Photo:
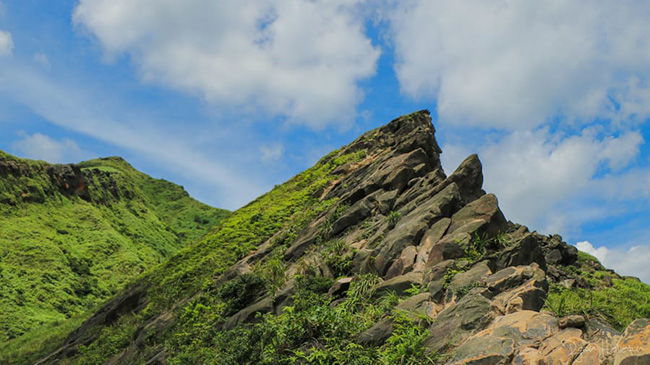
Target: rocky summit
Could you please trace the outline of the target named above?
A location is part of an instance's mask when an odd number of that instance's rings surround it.
[[[172,257],[167,263],[140,278],[40,359],[38,363],[265,364],[303,363],[362,364],[650,364],[650,320],[650,288],[633,277],[621,277],[555,235],[542,235],[507,220],[499,207],[497,197],[482,190],[482,166],[478,155],[471,155],[449,176],[443,171],[429,111],[420,111],[394,120],[323,158],[318,164],[227,217],[214,232]]]

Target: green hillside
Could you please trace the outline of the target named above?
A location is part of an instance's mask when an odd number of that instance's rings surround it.
[[[88,316],[89,311],[116,293],[130,280],[155,265],[162,262],[189,242],[203,235],[230,213],[210,207],[191,198],[182,187],[166,181],[152,178],[136,170],[121,158],[114,157],[93,160],[74,165],[52,165],[45,162],[22,159],[0,152],[0,347],[4,352],[22,347],[21,342],[44,333],[50,334],[75,325]]]

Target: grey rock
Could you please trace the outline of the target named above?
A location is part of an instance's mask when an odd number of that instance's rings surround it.
[[[393,324],[393,320],[390,318],[384,318],[378,322],[370,328],[358,334],[356,339],[359,344],[366,345],[380,345],[384,343],[391,335],[394,329]]]

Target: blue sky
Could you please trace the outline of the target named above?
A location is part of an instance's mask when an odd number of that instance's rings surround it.
[[[239,1],[173,0],[0,0],[0,149],[22,156],[56,162],[75,162],[100,156],[121,155],[145,173],[182,184],[193,196],[212,205],[234,209],[313,164],[321,156],[400,115],[424,108],[432,110],[448,174],[468,155],[477,151],[484,164],[485,190],[496,193],[506,217],[544,233],[560,233],[569,242],[599,257],[606,265],[650,282],[650,146],[650,67],[650,3],[632,0],[624,5],[594,0],[588,8],[578,1],[524,2],[513,1],[335,0],[243,0]]]

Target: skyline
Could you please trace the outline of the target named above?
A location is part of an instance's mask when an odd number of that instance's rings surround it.
[[[544,233],[558,233],[616,270],[650,280],[650,227],[650,168],[649,163],[650,63],[650,5],[639,1],[620,6],[597,0],[588,9],[571,0],[540,4],[424,1],[346,1],[254,0],[240,2],[124,0],[68,0],[52,3],[0,0],[0,148],[12,154],[54,162],[75,162],[100,156],[119,155],[147,174],[183,185],[195,198],[217,207],[235,209],[315,163],[321,156],[354,140],[359,134],[416,110],[431,109],[442,153],[443,166],[449,175],[466,156],[476,151],[484,164],[485,190],[496,194],[506,218]]]

